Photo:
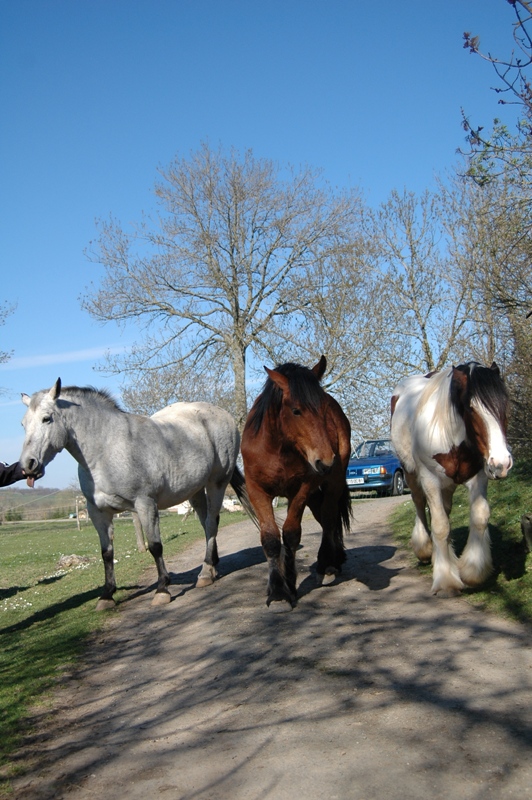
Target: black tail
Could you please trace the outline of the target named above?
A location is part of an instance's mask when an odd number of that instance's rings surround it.
[[[346,560],[346,555],[344,541],[344,535],[350,532],[353,515],[351,504],[351,495],[346,482],[338,502],[338,510],[337,523],[333,535],[333,540],[336,550],[342,553],[341,564]]]
[[[349,533],[351,529],[351,525],[353,518],[353,512],[351,502],[351,494],[347,485],[347,483],[345,483],[339,503],[339,514],[341,521],[341,530],[342,542],[343,540],[343,535]]]
[[[237,496],[244,509],[257,528],[260,528],[259,523],[249,498],[245,482],[245,477],[236,464],[230,482],[230,484]]]

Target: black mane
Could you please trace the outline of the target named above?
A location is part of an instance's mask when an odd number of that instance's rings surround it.
[[[294,363],[289,362],[275,367],[275,371],[280,373],[288,379],[290,392],[295,403],[305,409],[317,411],[323,401],[325,393],[318,379],[310,368]],[[282,402],[282,391],[268,376],[261,393],[256,400],[250,413],[250,422],[255,433],[259,431],[267,411],[271,409],[275,413],[279,413]]]
[[[506,420],[508,404],[508,393],[499,372],[498,368],[487,367],[475,361],[471,361],[456,368],[465,373],[468,377],[467,401],[469,405],[472,399],[476,399],[486,407],[494,417],[502,421]]]

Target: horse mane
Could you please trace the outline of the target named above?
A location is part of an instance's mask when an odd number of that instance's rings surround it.
[[[287,363],[276,366],[274,370],[280,373],[288,379],[290,393],[295,403],[306,409],[316,412],[323,402],[325,393],[318,379],[310,369],[297,363]],[[250,412],[249,422],[253,427],[254,432],[257,433],[261,427],[266,413],[269,409],[278,414],[282,403],[282,390],[268,377],[265,382],[261,393],[257,398]]]
[[[452,371],[452,367],[438,372],[430,373],[427,377],[427,384],[422,393],[418,404],[417,413],[420,414],[431,399],[435,398],[434,410],[430,426],[430,433],[434,434],[435,430],[439,429],[440,434],[443,438],[444,442],[451,446],[450,433],[454,420],[459,413],[451,401],[450,386]]]
[[[468,402],[475,400],[485,406],[496,419],[502,420],[506,419],[508,400],[508,394],[498,370],[486,367],[478,362],[471,361],[456,368],[468,375]]]
[[[103,401],[104,404],[117,411],[124,412],[124,410],[118,403],[107,389],[97,389],[91,386],[82,387],[74,386],[65,386],[61,388],[59,400],[68,398],[70,400],[77,398],[81,399],[97,399]]]
[[[418,407],[419,414],[429,401],[436,396],[433,417],[431,423],[431,433],[438,427],[445,440],[446,432],[451,431],[451,424],[454,418],[462,416],[460,404],[458,399],[451,390],[451,383],[453,368],[462,372],[468,377],[467,386],[466,403],[470,404],[474,400],[484,405],[495,418],[502,420],[506,419],[508,399],[508,394],[497,370],[489,368],[475,361],[470,361],[455,368],[451,367],[428,376],[427,385],[422,393]]]

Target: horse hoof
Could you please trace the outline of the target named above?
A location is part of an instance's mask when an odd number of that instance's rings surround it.
[[[449,588],[441,588],[433,591],[433,595],[437,596],[438,598],[447,599],[455,597],[459,597],[461,594],[461,590],[458,588],[453,587]]]
[[[277,601],[271,601],[268,605],[269,610],[275,613],[283,613],[287,612],[292,611],[293,607],[291,603],[286,600],[279,600]]]
[[[214,579],[210,576],[202,576],[200,575],[197,580],[196,587],[197,588],[202,588],[213,584],[214,583]]]
[[[323,575],[318,573],[317,578],[318,585],[325,586],[334,584],[337,578],[337,573],[327,573]]]
[[[110,599],[100,598],[97,603],[96,607],[96,611],[102,611],[112,609],[116,607],[116,603],[112,598]]]
[[[162,606],[170,603],[171,599],[171,596],[169,592],[156,592],[153,598],[151,605],[154,606]]]

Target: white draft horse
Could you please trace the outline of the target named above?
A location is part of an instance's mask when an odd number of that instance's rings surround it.
[[[415,375],[403,379],[394,390],[391,405],[391,437],[396,452],[404,467],[407,481],[416,509],[416,518],[411,541],[416,556],[423,562],[433,561],[433,592],[440,596],[455,596],[466,586],[477,586],[487,578],[493,569],[488,528],[489,508],[487,496],[488,479],[505,478],[513,464],[506,440],[508,395],[496,363],[488,368],[476,362],[471,362],[425,376]],[[461,557],[457,558],[450,540],[450,515],[453,495],[458,484],[464,484],[468,487],[470,506],[470,524],[468,540]],[[426,505],[430,511],[431,530],[427,522]]]
[[[175,403],[148,417],[123,411],[107,393],[92,388],[62,387],[59,378],[50,390],[41,390],[30,397],[23,393],[22,399],[27,408],[23,421],[25,436],[20,462],[29,478],[41,477],[47,464],[64,448],[77,460],[80,485],[87,502],[88,513],[99,535],[105,571],[105,586],[96,609],[100,610],[114,605],[113,597],[116,587],[114,572],[113,515],[127,509],[136,513],[148,540],[148,547],[157,567],[158,581],[153,605],[169,603],[171,598],[167,588],[170,578],[163,559],[163,548],[160,536],[158,511],[189,499],[205,531],[207,553],[196,586],[205,586],[215,581],[218,556],[216,539],[220,512],[226,488],[230,483],[245,507],[250,509],[243,477],[236,464],[240,441],[238,429],[229,412],[207,403]]]

